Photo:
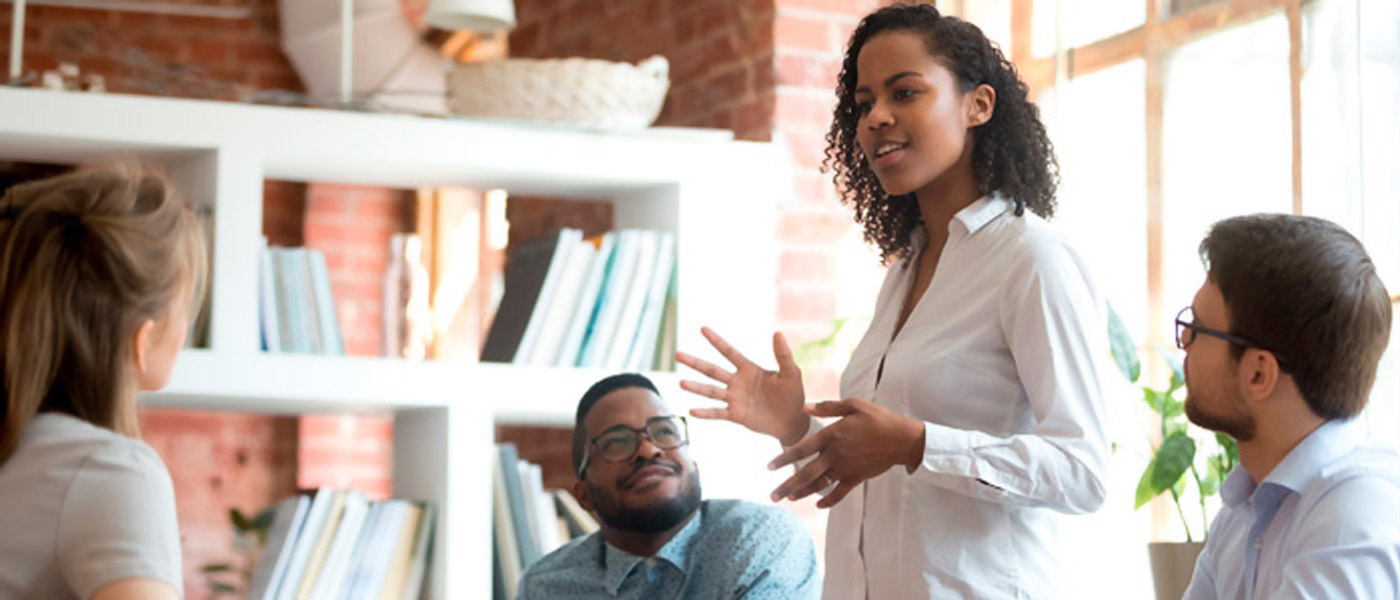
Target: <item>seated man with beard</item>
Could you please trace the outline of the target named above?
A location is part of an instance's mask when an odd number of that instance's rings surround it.
[[[1389,297],[1364,246],[1340,226],[1317,218],[1288,215],[1252,215],[1216,222],[1199,248],[1208,274],[1192,303],[1177,319],[1177,345],[1185,351],[1186,414],[1196,425],[1232,436],[1238,443],[1239,464],[1219,487],[1224,506],[1216,517],[1185,598],[1189,600],[1240,599],[1371,599],[1400,597],[1400,455],[1368,439],[1365,423],[1355,419],[1367,404],[1380,359],[1388,342],[1392,316]]]
[[[813,543],[796,518],[783,509],[733,500],[702,500],[698,472],[689,455],[686,421],[668,410],[651,381],[638,374],[618,374],[599,381],[586,392],[577,408],[572,451],[579,479],[570,491],[580,504],[598,518],[601,529],[546,556],[526,570],[519,587],[521,600],[590,598],[685,599],[695,598],[794,599],[816,598],[820,590]]]

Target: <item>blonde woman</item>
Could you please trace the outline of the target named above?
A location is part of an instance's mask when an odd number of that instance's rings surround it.
[[[0,598],[169,599],[182,597],[181,560],[173,490],[168,471],[157,454],[137,437],[136,394],[163,387],[184,340],[195,299],[202,294],[206,266],[202,237],[195,218],[162,178],[131,170],[82,172],[16,186],[0,202],[0,450]]]

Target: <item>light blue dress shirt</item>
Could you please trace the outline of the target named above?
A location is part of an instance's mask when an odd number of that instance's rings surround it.
[[[1400,599],[1400,458],[1394,451],[1367,443],[1359,423],[1334,420],[1319,427],[1290,452],[1258,486],[1243,467],[1234,468],[1221,488],[1224,505],[1214,522],[1184,599]]]
[[[599,532],[579,539],[548,555],[530,567],[521,580],[519,595],[520,600],[560,600],[610,598],[629,599],[804,600],[818,597],[821,587],[813,544],[808,534],[795,517],[781,508],[732,500],[703,501],[697,515],[652,557],[633,556],[606,543]]]

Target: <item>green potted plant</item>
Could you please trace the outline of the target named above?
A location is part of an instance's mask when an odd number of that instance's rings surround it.
[[[1157,598],[1181,598],[1189,582],[1196,558],[1203,547],[1208,533],[1210,516],[1206,503],[1208,498],[1217,494],[1224,479],[1238,461],[1238,451],[1234,440],[1227,435],[1207,432],[1190,424],[1184,413],[1184,377],[1182,363],[1178,353],[1159,347],[1154,352],[1170,369],[1171,375],[1166,389],[1157,389],[1142,381],[1142,364],[1137,345],[1116,312],[1109,307],[1109,332],[1112,356],[1120,372],[1142,391],[1141,399],[1155,416],[1158,427],[1148,435],[1151,456],[1138,482],[1135,495],[1135,508],[1140,508],[1157,497],[1168,493],[1185,532],[1186,542],[1149,542],[1149,552]],[[1194,496],[1199,505],[1199,539],[1194,535],[1192,523],[1184,504],[1190,502],[1190,496]],[[1197,440],[1214,441],[1202,447]]]

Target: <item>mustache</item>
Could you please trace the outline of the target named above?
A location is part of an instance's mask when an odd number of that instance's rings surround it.
[[[681,470],[680,465],[656,458],[638,460],[633,468],[624,476],[618,482],[625,488],[629,487],[632,480],[641,470],[653,466],[657,466],[665,468],[671,471],[678,476]]]

